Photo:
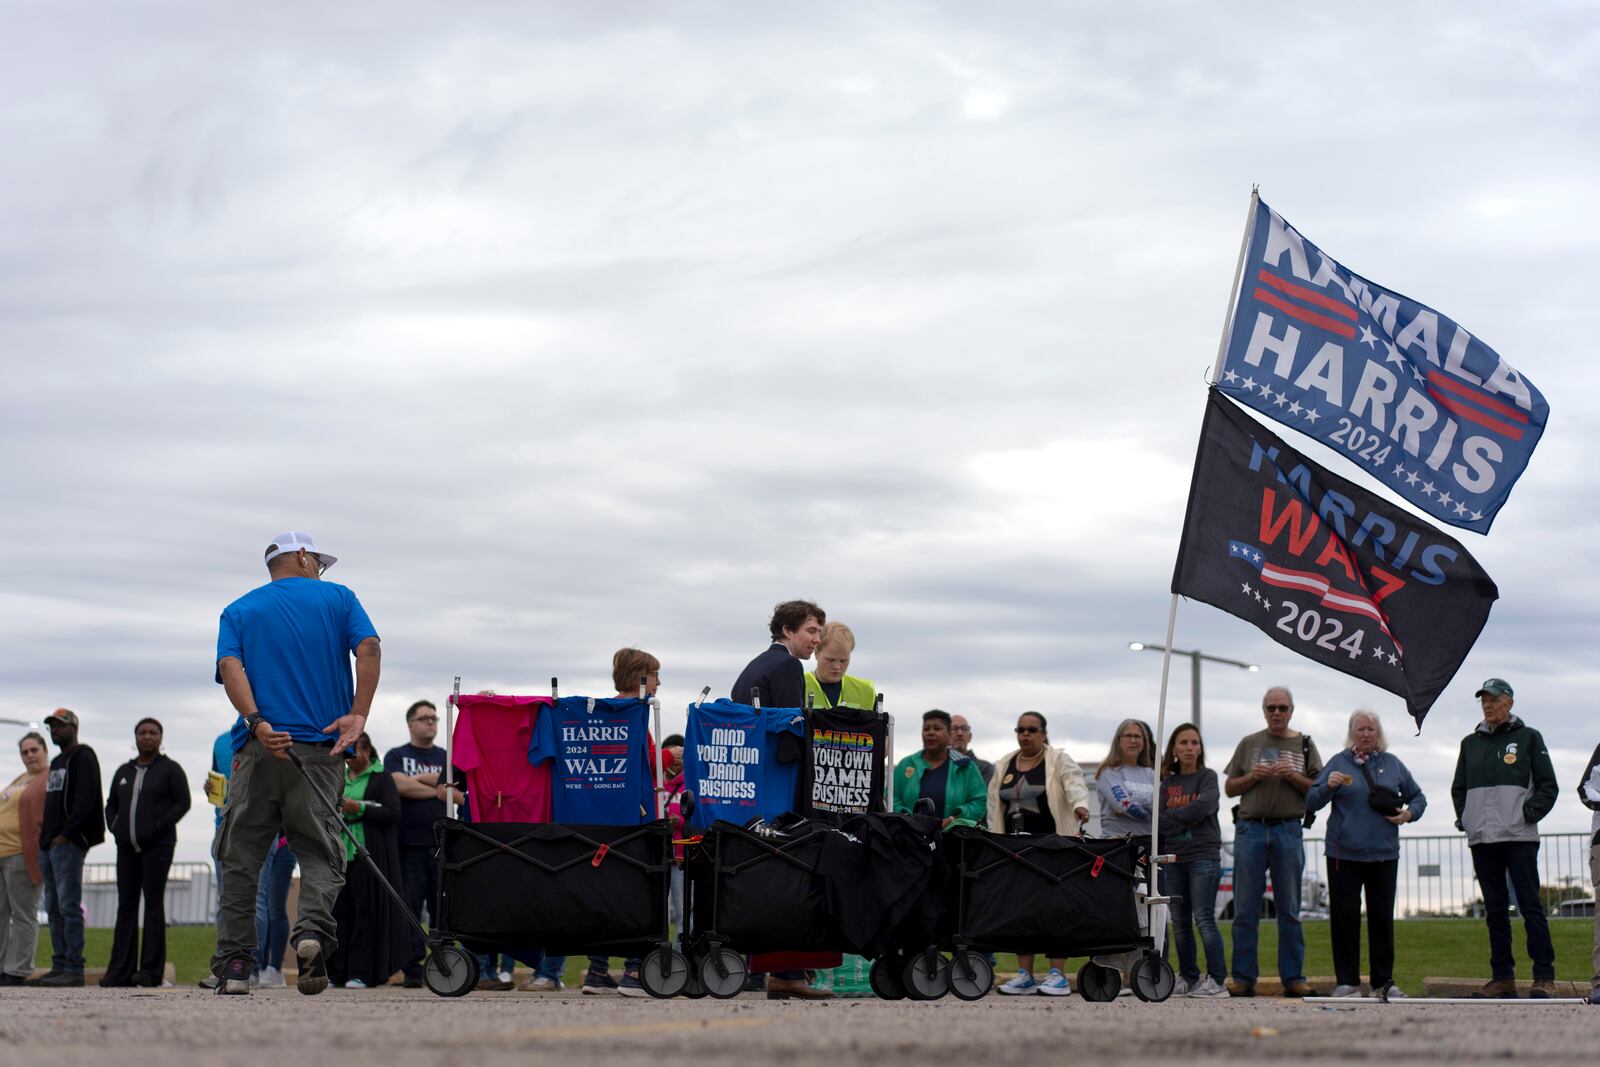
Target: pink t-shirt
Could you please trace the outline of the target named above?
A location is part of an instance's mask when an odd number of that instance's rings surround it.
[[[466,772],[472,821],[538,823],[549,822],[552,814],[550,764],[533,765],[528,762],[528,750],[538,715],[553,702],[550,697],[490,696],[462,696],[457,700],[452,750],[454,765]]]

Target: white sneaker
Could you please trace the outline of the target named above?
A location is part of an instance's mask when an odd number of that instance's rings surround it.
[[[261,969],[256,978],[256,983],[259,988],[283,988],[286,984],[283,974],[279,969],[270,966]]]
[[[1067,996],[1072,992],[1067,977],[1058,969],[1052,967],[1046,978],[1038,987],[1038,993],[1054,996]]]
[[[260,977],[259,973],[252,973],[248,980],[249,987],[253,990],[260,987]]]
[[[347,980],[344,984],[344,988],[349,989],[364,989],[368,988],[365,982],[358,978],[354,978]]]
[[[1332,998],[1358,998],[1362,997],[1360,985],[1341,984],[1335,986],[1329,996]]]
[[[1019,971],[1016,977],[1001,985],[998,992],[1005,995],[1022,995],[1033,994],[1039,991],[1039,986],[1030,972]]]
[[[1171,995],[1174,996],[1189,996],[1191,988],[1187,980],[1179,975],[1175,980],[1174,988]]]
[[[556,980],[547,976],[540,976],[536,975],[527,980],[521,987],[522,991],[537,992],[559,992],[564,986]]]
[[[499,972],[498,977],[500,982],[508,984],[512,982],[512,973],[508,970],[503,970]]]
[[[1225,998],[1229,996],[1227,990],[1211,976],[1207,975],[1185,995],[1195,998]]]
[[[1408,999],[1407,995],[1396,985],[1390,984],[1387,989],[1387,999],[1391,1000],[1402,999]]]

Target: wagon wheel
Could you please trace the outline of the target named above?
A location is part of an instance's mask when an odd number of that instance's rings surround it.
[[[907,958],[902,975],[902,981],[909,999],[929,1001],[940,999],[950,991],[950,963],[939,953],[930,954],[925,951],[918,951]]]
[[[1135,964],[1130,973],[1130,984],[1133,992],[1139,999],[1149,1002],[1162,1002],[1171,997],[1175,988],[1175,975],[1165,960],[1153,954],[1146,954]]]
[[[967,950],[957,954],[951,962],[949,980],[950,990],[959,1000],[974,1001],[980,999],[989,993],[993,985],[994,972],[986,957],[978,952]]]
[[[728,999],[738,996],[742,992],[747,975],[747,968],[743,957],[729,948],[718,948],[701,959],[699,969],[700,980],[709,995],[719,999]]]
[[[877,957],[872,963],[869,969],[869,985],[875,995],[884,1000],[898,1000],[906,998],[907,992],[901,981],[899,961],[899,957],[890,952]]]
[[[1079,994],[1086,1000],[1093,1002],[1109,1002],[1115,999],[1121,987],[1121,975],[1115,968],[1105,967],[1091,961],[1084,964],[1077,976]]]
[[[461,997],[472,991],[476,984],[478,969],[476,959],[457,944],[436,944],[429,953],[424,965],[424,980],[430,991],[441,997]]]
[[[688,979],[688,963],[685,957],[675,949],[658,947],[647,953],[641,961],[639,975],[640,983],[648,994],[657,998],[671,998],[683,991]]]
[[[701,976],[701,960],[697,958],[689,958],[688,965],[688,976],[682,994],[685,998],[694,999],[704,998],[710,994]]]

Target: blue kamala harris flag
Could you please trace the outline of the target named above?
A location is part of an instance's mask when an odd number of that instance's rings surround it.
[[[1434,519],[1485,534],[1541,438],[1549,405],[1535,386],[1468,330],[1435,310],[1359,276],[1332,259],[1257,198],[1237,302],[1217,387],[1242,403],[1341,452]]]
[[[1289,650],[1401,696],[1418,725],[1472,648],[1499,593],[1494,582],[1459,542],[1412,513],[1329,472],[1300,455],[1214,390],[1210,392],[1171,591],[1214,605],[1253,624]]]

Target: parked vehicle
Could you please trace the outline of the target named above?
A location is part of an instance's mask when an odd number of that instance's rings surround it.
[[[1317,877],[1316,871],[1308,865],[1303,876],[1300,913],[1302,919],[1327,919],[1328,893],[1326,882]],[[1232,842],[1224,842],[1221,846],[1221,875],[1216,904],[1217,919],[1232,920],[1234,913],[1234,894],[1233,877],[1234,867]],[[1264,894],[1261,917],[1265,919],[1276,918],[1270,872]]]

